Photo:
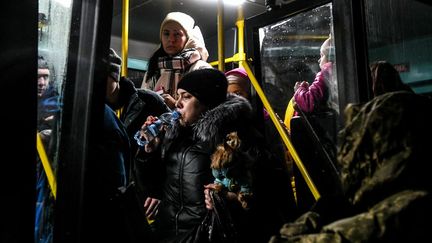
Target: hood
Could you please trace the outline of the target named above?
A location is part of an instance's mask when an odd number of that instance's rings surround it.
[[[209,56],[207,48],[206,50],[204,39],[201,32],[200,28],[197,26],[195,26],[191,32],[188,40],[186,43],[184,48],[182,49],[184,50],[192,48],[197,49],[201,56],[201,60],[206,61],[208,61],[207,60]]]
[[[341,141],[338,156],[338,161],[341,166],[341,175],[346,195],[352,204],[361,208],[365,208],[397,192],[408,189],[431,189],[430,171],[427,167],[429,163],[432,132],[432,117],[429,112],[432,106],[432,102],[430,98],[406,92],[394,92],[379,96],[370,101],[359,108],[349,116],[344,129],[340,134]]]

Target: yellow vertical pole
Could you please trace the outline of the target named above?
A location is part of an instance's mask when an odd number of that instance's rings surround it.
[[[121,72],[121,76],[123,77],[127,76],[128,58],[128,40],[129,20],[129,0],[123,0],[122,9],[122,36],[121,53],[122,59]],[[123,110],[123,108],[121,108],[115,111],[119,118]]]
[[[240,61],[239,62],[239,67],[243,67],[243,62],[241,61],[245,61],[246,57],[244,50],[244,20],[243,9],[242,5],[239,5],[238,8],[238,16],[236,24],[237,28],[238,44],[238,57]]]
[[[217,18],[218,36],[218,69],[223,72],[225,71],[225,55],[224,28],[224,20],[223,22],[224,15],[224,11],[223,0],[218,0],[218,14]]]
[[[37,150],[40,158],[46,175],[48,180],[49,185],[53,196],[55,200],[56,198],[57,186],[56,182],[56,178],[55,176],[44,147],[41,136],[38,131],[37,136]]]
[[[122,61],[121,72],[121,76],[127,76],[128,56],[128,39],[129,19],[129,0],[123,0],[122,11]]]

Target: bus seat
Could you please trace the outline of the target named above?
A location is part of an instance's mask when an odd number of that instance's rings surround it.
[[[336,159],[337,116],[336,111],[326,111],[310,115],[296,116],[292,118],[290,122],[291,130],[291,139],[292,143],[317,189],[322,197],[333,197],[341,195],[342,189],[339,174],[339,170],[335,163]],[[298,207],[301,212],[309,210],[315,204],[315,200],[301,174],[297,167],[294,167],[293,172],[295,177],[297,200]]]

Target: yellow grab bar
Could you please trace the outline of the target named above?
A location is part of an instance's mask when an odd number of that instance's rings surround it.
[[[47,155],[42,141],[41,137],[39,133],[37,133],[37,150],[43,166],[46,175],[52,192],[55,200],[56,198],[56,180],[51,166]]]
[[[309,188],[316,201],[321,197],[316,187],[305,168],[301,160],[282,126],[279,121],[274,112],[263,91],[257,81],[249,66],[246,61],[241,61],[241,65],[244,67],[248,74],[250,80],[261,100],[265,108],[269,114],[281,137],[287,148],[294,160]]]

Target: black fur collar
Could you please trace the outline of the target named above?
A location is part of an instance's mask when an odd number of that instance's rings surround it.
[[[248,100],[240,96],[232,94],[228,94],[226,101],[213,109],[206,112],[193,126],[193,132],[194,138],[200,141],[208,143],[213,147],[221,143],[229,132],[234,131],[243,130],[251,125],[253,113],[252,108]]]
[[[178,122],[171,127],[167,132],[165,136],[165,142],[168,144],[180,136],[187,136],[192,135],[194,140],[208,144],[210,148],[214,148],[219,144],[223,142],[226,135],[232,131],[238,131],[240,137],[243,134],[248,132],[252,122],[253,113],[252,108],[248,100],[240,96],[232,94],[228,94],[225,102],[214,108],[204,113],[198,121],[190,128],[181,127]]]

